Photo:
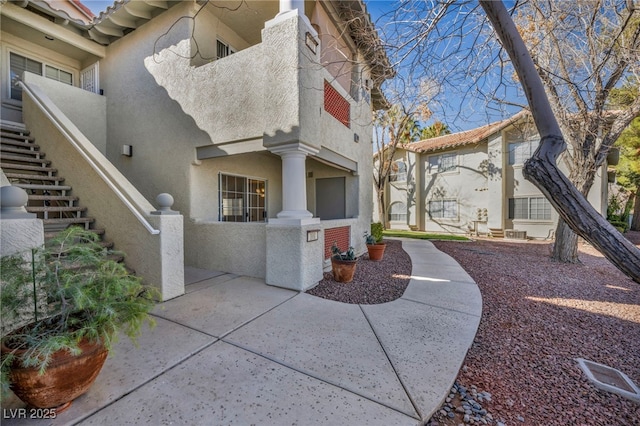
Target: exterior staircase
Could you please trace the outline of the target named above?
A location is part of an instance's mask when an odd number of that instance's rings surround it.
[[[64,177],[57,176],[57,169],[51,167],[51,161],[45,158],[45,154],[39,148],[24,125],[17,123],[11,123],[1,122],[0,127],[0,167],[12,185],[24,189],[28,195],[27,211],[37,214],[38,218],[43,219],[45,235],[45,241],[51,238],[59,231],[69,226],[81,226],[96,233],[102,237],[105,231],[101,229],[92,229],[94,221],[92,217],[86,217],[86,208],[79,205],[78,197],[71,195],[72,187],[64,184]],[[111,248],[113,243],[101,242],[104,247]]]
[[[504,230],[499,228],[489,228],[490,234],[493,238],[504,238]]]

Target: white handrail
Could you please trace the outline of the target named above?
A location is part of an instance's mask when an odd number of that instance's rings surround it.
[[[56,117],[49,110],[31,89],[23,81],[18,81],[18,85],[22,88],[23,92],[27,94],[72,145],[98,174],[109,187],[127,207],[139,221],[151,234],[156,235],[160,234],[160,230],[155,229],[137,209],[125,196],[115,184],[98,166],[93,160],[82,148],[74,136],[70,133],[61,125]]]

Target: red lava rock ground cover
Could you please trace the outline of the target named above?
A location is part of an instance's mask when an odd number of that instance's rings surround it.
[[[433,242],[439,249],[455,258],[478,284],[483,298],[483,313],[478,332],[456,381],[456,393],[449,402],[454,419],[437,413],[427,424],[454,425],[466,424],[459,389],[465,388],[488,413],[482,415],[479,424],[506,425],[592,425],[613,426],[640,425],[640,405],[611,393],[597,390],[578,367],[575,358],[583,358],[617,368],[640,386],[640,284],[635,283],[620,272],[588,243],[580,246],[580,264],[561,264],[550,261],[550,243],[529,241],[525,243],[486,239],[467,243],[451,242]],[[367,255],[361,256],[353,283],[346,284],[334,282],[330,273],[308,294],[348,303],[374,304],[399,299],[408,284],[411,272],[411,258],[402,250],[400,241],[387,240],[387,249],[383,262],[368,262]],[[640,247],[640,232],[629,232],[626,237]]]
[[[623,372],[638,386],[640,382],[640,285],[623,275],[592,247],[586,244],[580,246],[580,264],[563,264],[550,261],[550,243],[512,243],[495,240],[479,240],[472,243],[434,242],[439,249],[455,258],[477,283],[483,298],[483,313],[478,332],[457,378],[457,383],[467,388],[477,388],[477,392],[488,392],[492,397],[481,404],[491,415],[490,424],[518,425],[640,425],[640,405],[617,395],[595,389],[579,368],[574,358],[583,358],[610,366]],[[453,419],[436,414],[429,424],[458,425],[464,422],[458,412]],[[640,232],[625,234],[635,244],[640,246]]]
[[[375,262],[368,260],[368,254],[360,255],[356,268],[353,281],[349,283],[342,283],[334,281],[331,272],[325,273],[324,278],[317,286],[306,293],[327,299],[354,304],[379,304],[394,300],[401,297],[409,283],[411,272],[411,261],[409,256],[402,248],[401,241],[385,240],[386,247],[383,259]]]

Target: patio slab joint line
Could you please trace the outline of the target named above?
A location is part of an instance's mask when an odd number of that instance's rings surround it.
[[[480,315],[476,315],[471,313],[458,310],[454,309],[446,308],[441,306],[435,305],[421,301],[409,298],[402,297],[399,299],[404,300],[410,302],[417,303],[422,305],[431,307],[441,309],[448,311],[453,312],[460,314],[467,315],[473,317],[480,318],[482,317],[481,313]]]
[[[412,396],[409,392],[407,387],[397,371],[395,366],[389,356],[386,349],[383,344],[375,330],[370,320],[362,307],[362,305],[358,305],[364,317],[372,331],[376,339],[395,374],[398,380],[406,394],[420,420],[423,418],[423,414]]]
[[[238,348],[275,363],[293,371],[300,373],[319,381],[351,393],[374,403],[392,410],[417,420],[422,420],[417,418],[415,413],[409,413],[385,403],[374,399],[358,391],[344,386],[327,379],[319,376],[314,373],[304,369],[296,368],[278,359],[261,353],[237,343],[221,339],[221,341]]]
[[[221,341],[232,333],[246,326],[254,321],[270,312],[279,307],[285,303],[302,294],[302,292],[298,292],[292,296],[281,302],[264,312],[246,321],[229,331],[225,333],[218,337]],[[224,341],[228,344],[229,342]]]
[[[208,343],[202,347],[190,353],[174,364],[166,368],[161,371],[124,394],[105,405],[93,411],[80,416],[78,418],[71,420],[72,424],[76,425],[90,418],[108,407],[109,407],[122,399],[135,392],[161,376],[187,361],[194,356],[207,349],[211,346],[220,341],[220,339],[215,339],[217,340]]]

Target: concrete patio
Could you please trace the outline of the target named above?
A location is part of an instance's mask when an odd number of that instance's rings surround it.
[[[137,349],[126,339],[120,340],[91,390],[52,420],[14,419],[8,409],[18,407],[19,401],[3,401],[3,425],[66,424],[285,425],[292,424],[343,425],[415,425],[427,420],[445,399],[476,333],[482,310],[481,295],[475,282],[451,257],[439,251],[429,241],[403,240],[403,248],[412,258],[412,279],[402,298],[382,305],[349,305],[266,285],[262,280],[211,271],[186,269],[187,294],[157,306],[153,313],[158,326],[143,332]]]

